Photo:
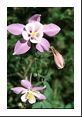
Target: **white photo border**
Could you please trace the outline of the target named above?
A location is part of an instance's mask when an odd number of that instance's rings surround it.
[[[3,0],[1,1],[0,2],[0,116],[34,116],[81,116],[81,0],[30,0],[30,3],[29,0],[25,0],[25,3],[24,0]],[[74,109],[7,109],[7,7],[74,7]]]

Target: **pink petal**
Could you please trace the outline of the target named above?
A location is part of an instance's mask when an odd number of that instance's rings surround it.
[[[15,23],[17,24],[12,24],[7,26],[7,29],[11,34],[16,35],[20,35],[22,32],[25,26],[23,24]]]
[[[43,48],[44,50],[49,51],[50,45],[50,43],[44,38],[43,37],[40,43],[40,44]]]
[[[52,24],[44,25],[44,27],[43,31],[46,35],[50,36],[54,36],[60,31],[60,27],[55,24],[51,23]]]
[[[25,91],[26,89],[22,87],[16,87],[11,89],[14,93],[18,94],[23,92],[21,91]]]
[[[36,21],[40,22],[40,19],[41,15],[40,14],[37,14],[33,15],[33,16],[29,18],[28,22]]]
[[[31,82],[27,80],[21,80],[21,85],[28,89],[30,89],[32,86]]]
[[[39,100],[42,100],[46,99],[45,95],[44,95],[39,92],[34,94]]]
[[[47,87],[43,86],[45,87],[33,87],[32,90],[35,91],[39,91],[45,89]]]
[[[49,51],[50,45],[50,43],[44,38],[42,38],[41,42],[36,45],[36,49],[40,51],[40,52]]]
[[[41,52],[44,52],[44,50],[42,46],[38,43],[36,46],[36,49]]]
[[[13,55],[17,55],[26,53],[31,47],[30,43],[28,43],[28,42],[24,40],[20,40],[19,42],[18,40],[15,46]]]

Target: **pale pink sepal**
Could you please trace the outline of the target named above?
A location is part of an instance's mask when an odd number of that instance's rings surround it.
[[[26,88],[28,89],[32,88],[32,85],[30,81],[26,80],[21,80],[21,85]]]
[[[7,30],[12,34],[15,35],[20,35],[22,32],[25,26],[22,24],[17,23],[15,24],[11,24],[7,26]]]
[[[55,36],[58,32],[59,34],[60,28],[60,27],[55,24],[51,23],[50,24],[44,25],[44,27],[43,31],[46,35],[51,36]]]
[[[41,42],[36,45],[36,49],[41,52],[48,51],[49,51],[50,45],[50,43],[44,38],[42,38]]]
[[[18,40],[15,46],[13,55],[18,55],[26,53],[31,47],[31,46],[30,42],[28,42],[24,40],[19,40],[21,41]]]
[[[33,16],[29,18],[28,22],[36,21],[40,22],[40,20],[41,14],[37,14],[33,15]]]
[[[25,88],[21,87],[16,87],[11,89],[14,93],[18,94],[21,93],[26,90]]]

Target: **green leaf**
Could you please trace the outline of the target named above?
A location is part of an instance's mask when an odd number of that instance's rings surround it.
[[[72,108],[72,104],[70,103],[69,103],[64,107],[67,109]]]
[[[53,96],[53,92],[48,82],[44,82],[44,85],[46,85],[46,89],[44,91],[44,95],[46,96],[47,100],[51,100]]]
[[[40,108],[44,109],[45,107],[45,109],[50,108],[52,108],[51,104],[49,102],[45,101],[40,101],[42,102],[38,102],[32,105],[32,108],[35,109],[42,109]]]
[[[42,103],[41,102],[37,102],[33,104],[32,107],[33,109],[37,109],[40,108],[38,109],[42,108]]]
[[[42,104],[42,108],[52,108],[51,104],[49,102],[45,101],[43,101]]]

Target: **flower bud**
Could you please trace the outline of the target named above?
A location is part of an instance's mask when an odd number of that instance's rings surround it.
[[[64,66],[65,65],[63,56],[52,46],[51,45],[51,49],[52,51],[54,56],[54,60],[58,68],[58,69],[62,69]]]

